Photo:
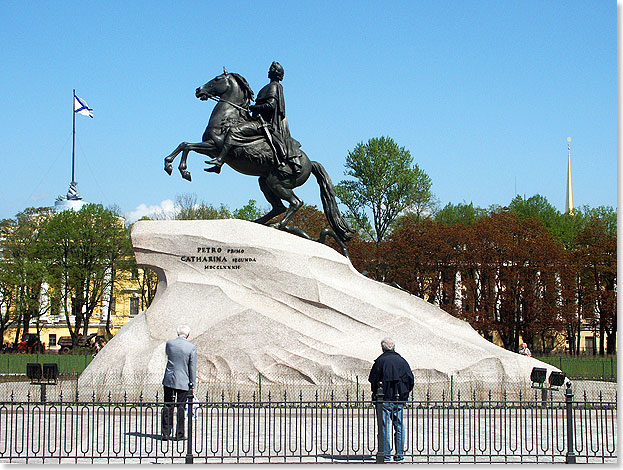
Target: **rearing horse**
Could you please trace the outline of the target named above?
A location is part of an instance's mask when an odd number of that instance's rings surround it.
[[[271,147],[263,137],[259,136],[257,140],[231,149],[224,162],[238,172],[252,176],[258,176],[260,189],[273,208],[267,213],[253,222],[266,224],[275,217],[286,212],[282,220],[272,226],[311,238],[298,229],[287,226],[297,210],[303,205],[303,201],[294,194],[293,189],[304,184],[312,172],[318,181],[324,212],[332,230],[324,230],[317,241],[322,242],[327,235],[333,236],[342,248],[342,252],[347,256],[345,243],[354,237],[354,233],[338,209],[333,186],[329,176],[321,164],[310,160],[303,151],[299,161],[301,168],[290,177],[277,171]],[[201,143],[191,143],[183,142],[169,155],[164,159],[164,169],[170,176],[172,172],[172,163],[178,155],[182,153],[179,170],[184,179],[191,180],[191,176],[187,168],[188,153],[192,151],[214,158],[219,155],[228,128],[250,119],[248,111],[248,106],[254,95],[247,81],[238,74],[225,72],[204,85],[196,89],[196,97],[204,101],[218,96],[219,101],[213,110]],[[288,201],[289,207],[285,207],[282,201]]]

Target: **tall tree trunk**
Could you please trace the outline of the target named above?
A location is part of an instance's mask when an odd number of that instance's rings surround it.
[[[115,276],[116,274],[114,266],[111,270],[111,278],[109,295],[108,302],[108,312],[106,320],[106,325],[105,327],[107,338],[113,337],[110,328],[110,320],[112,315],[111,308],[113,308],[114,290]]]

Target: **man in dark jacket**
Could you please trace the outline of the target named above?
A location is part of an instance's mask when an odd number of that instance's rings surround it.
[[[414,386],[414,377],[408,362],[394,351],[395,345],[392,339],[384,338],[381,343],[383,353],[375,361],[370,373],[369,378],[374,400],[380,381],[383,386],[382,420],[383,424],[383,433],[385,437],[384,450],[384,460],[389,462],[391,452],[390,421],[393,425],[395,450],[394,461],[404,461],[403,409],[404,403],[407,399]]]

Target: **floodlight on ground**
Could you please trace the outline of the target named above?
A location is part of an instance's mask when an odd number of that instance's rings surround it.
[[[38,363],[27,363],[27,377],[32,381],[37,381],[41,380],[42,376],[42,365]]]
[[[531,372],[531,376],[530,377],[532,382],[540,385],[544,383],[547,375],[547,369],[544,368],[534,367]]]
[[[56,382],[58,375],[58,364],[56,363],[44,363],[43,366],[43,379],[50,382]]]
[[[549,382],[550,386],[557,387],[561,387],[564,383],[566,378],[565,373],[556,371],[552,371],[549,377]]]

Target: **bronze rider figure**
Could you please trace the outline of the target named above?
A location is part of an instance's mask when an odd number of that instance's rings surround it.
[[[282,173],[288,173],[287,164],[291,165],[291,174],[296,174],[301,167],[297,157],[301,157],[300,143],[291,137],[285,111],[285,103],[283,89],[281,82],[284,76],[284,68],[277,62],[273,62],[268,72],[269,84],[263,87],[257,95],[256,104],[249,107],[252,116],[250,120],[229,128],[224,139],[222,148],[218,157],[205,163],[215,165],[204,171],[219,173],[229,151],[234,146],[246,143],[259,136],[265,136],[275,156],[277,169]]]

